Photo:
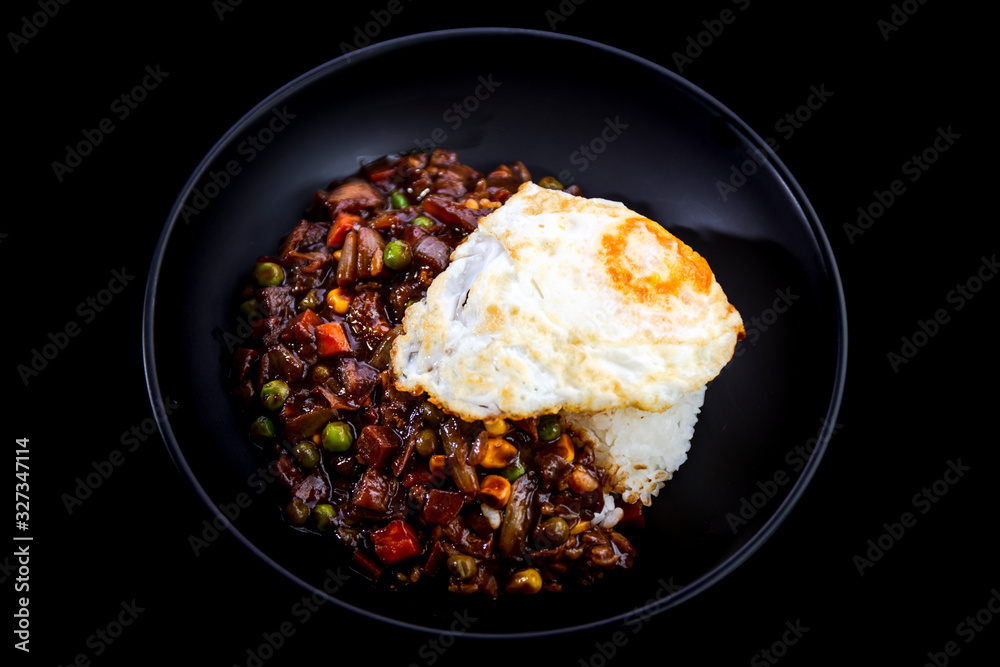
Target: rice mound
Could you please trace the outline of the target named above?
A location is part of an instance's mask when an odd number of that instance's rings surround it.
[[[688,393],[668,410],[657,413],[631,408],[604,411],[591,414],[563,414],[571,435],[591,444],[594,449],[596,463],[608,472],[612,491],[619,493],[627,504],[639,501],[648,506],[664,484],[686,460],[698,415],[704,400],[706,385]]]

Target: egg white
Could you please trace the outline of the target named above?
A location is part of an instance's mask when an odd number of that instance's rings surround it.
[[[555,412],[589,413],[626,408],[663,412],[716,376],[730,359],[737,341],[743,334],[742,321],[700,256],[657,225],[617,202],[579,197],[527,183],[501,207],[480,221],[479,227],[453,252],[451,265],[430,284],[426,299],[409,307],[403,321],[405,331],[393,344],[392,362],[397,388],[414,393],[427,392],[432,401],[467,420],[503,417],[519,419]]]

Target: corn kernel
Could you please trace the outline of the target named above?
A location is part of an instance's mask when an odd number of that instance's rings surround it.
[[[509,430],[509,426],[506,420],[502,418],[498,419],[490,420],[484,420],[484,425],[486,430],[490,435],[497,436],[502,436]]]
[[[542,578],[540,572],[534,568],[525,568],[514,573],[508,581],[506,585],[505,590],[510,593],[521,594],[534,594],[540,592],[542,585]]]
[[[481,480],[478,495],[482,502],[496,508],[500,508],[505,506],[509,500],[511,493],[511,483],[506,479],[498,475],[487,475]]]
[[[572,462],[575,457],[575,448],[569,435],[565,433],[563,433],[553,446],[553,451],[567,461]]]
[[[591,527],[591,521],[579,521],[576,525],[572,527],[570,531],[570,535],[575,535],[581,533],[585,531]]]
[[[440,454],[430,456],[428,464],[430,471],[434,473],[442,472],[444,470],[447,456]]]
[[[486,451],[479,465],[485,468],[496,469],[505,468],[517,457],[518,449],[512,444],[501,438],[495,437],[489,437],[487,441]]]
[[[479,204],[475,200],[470,198],[466,200],[465,205],[469,208],[475,210],[479,209]]]
[[[327,305],[331,307],[337,314],[345,315],[348,311],[351,299],[341,288],[336,288],[329,291],[326,298]]]

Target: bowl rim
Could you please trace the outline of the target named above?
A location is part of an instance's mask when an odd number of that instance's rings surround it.
[[[623,622],[638,613],[648,617],[676,606],[700,594],[731,573],[757,551],[773,534],[791,512],[815,474],[835,429],[846,381],[848,338],[847,315],[844,291],[831,245],[816,213],[801,187],[767,142],[727,107],[709,93],[665,67],[628,51],[586,38],[534,29],[506,27],[477,27],[427,31],[378,42],[341,55],[316,66],[284,84],[251,108],[224,133],[208,151],[182,187],[174,201],[157,242],[148,273],[142,312],[142,349],[146,386],[156,422],[169,454],[183,479],[208,507],[216,521],[266,564],[306,590],[319,595],[343,608],[373,620],[424,633],[452,635],[486,639],[535,637],[580,631]],[[670,80],[672,85],[718,112],[764,154],[794,201],[801,209],[824,262],[826,284],[836,308],[836,349],[833,382],[827,411],[811,456],[786,496],[764,525],[723,562],[677,591],[626,612],[585,623],[554,629],[497,633],[436,628],[391,618],[348,603],[305,581],[281,565],[243,534],[218,507],[195,476],[170,425],[169,410],[159,386],[154,340],[154,319],[157,291],[167,243],[179,219],[182,207],[192,190],[229,142],[246,128],[259,113],[270,108],[283,97],[309,85],[312,81],[351,64],[419,43],[472,36],[527,37],[544,41],[570,42],[630,61]]]

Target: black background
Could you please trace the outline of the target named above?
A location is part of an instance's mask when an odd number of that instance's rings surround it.
[[[659,652],[677,664],[769,664],[760,652],[789,637],[788,626],[808,628],[794,644],[774,647],[780,664],[942,664],[977,665],[996,660],[1000,621],[986,606],[1000,584],[996,552],[995,432],[984,431],[997,399],[992,323],[998,289],[989,260],[997,253],[993,185],[994,134],[978,120],[993,78],[986,55],[992,16],[941,2],[866,3],[865,9],[842,9],[838,4],[720,0],[654,10],[601,0],[455,6],[405,0],[384,27],[373,22],[390,3],[238,2],[57,3],[9,2],[3,11],[5,78],[6,200],[16,205],[0,224],[0,252],[5,270],[3,445],[11,462],[15,438],[30,438],[30,655],[9,648],[17,664],[165,664],[244,665],[281,623],[291,620],[295,631],[264,665],[377,659],[387,664],[625,664]],[[633,627],[503,642],[435,637],[355,618],[327,603],[304,624],[291,611],[306,593],[274,573],[225,532],[196,557],[188,541],[211,515],[180,478],[152,424],[141,355],[142,304],[150,259],[173,200],[206,151],[250,108],[282,84],[338,55],[368,27],[374,42],[430,30],[474,26],[514,26],[577,35],[627,50],[678,72],[732,109],[763,137],[771,137],[823,222],[842,274],[850,332],[848,381],[837,432],[806,495],[771,540],[732,574],[695,599]],[[52,166],[107,116],[115,127],[73,171],[57,175]],[[843,229],[898,178],[906,188],[863,233],[852,238]],[[19,369],[71,321],[80,328],[40,372],[25,378]],[[141,82],[148,66],[167,75],[125,119],[111,102]],[[908,510],[916,521],[860,573],[857,561]],[[811,87],[826,89],[829,98],[792,135],[779,121],[808,100]],[[954,140],[914,182],[902,165],[932,145],[941,130]],[[122,456],[84,502],[67,507],[65,498],[118,450]],[[928,507],[912,499],[960,461],[968,470]],[[5,609],[16,610],[14,541],[0,553]],[[107,288],[116,270],[128,279],[124,289],[93,315],[79,305]],[[139,615],[115,638],[98,635],[131,606]],[[887,355],[903,352],[903,337],[922,344],[911,359],[894,367]],[[709,42],[709,25],[728,7],[736,18]],[[676,59],[700,34],[705,45],[689,62]],[[913,335],[941,309],[945,317],[929,336]],[[2,635],[13,645],[16,620],[5,612]],[[398,77],[420,77],[414,63],[400,63]],[[557,72],[573,62],[523,63]],[[954,288],[982,288],[959,305]],[[984,626],[959,625],[979,613]]]

